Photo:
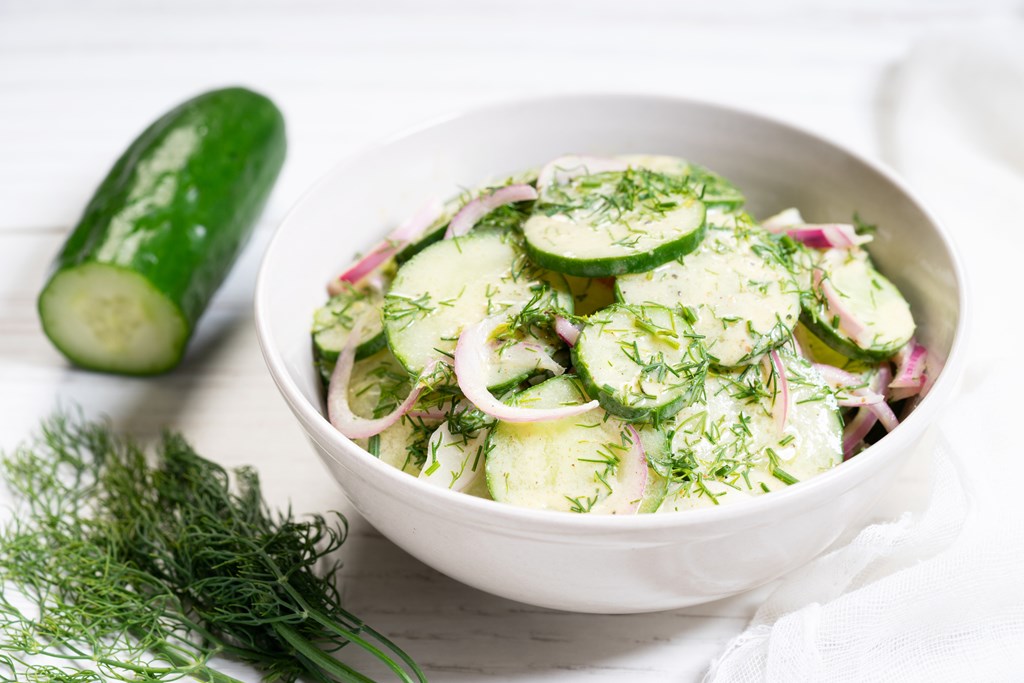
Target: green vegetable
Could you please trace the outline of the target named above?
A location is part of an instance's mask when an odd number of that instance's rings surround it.
[[[915,332],[915,323],[908,303],[896,286],[876,270],[866,251],[829,250],[823,253],[815,266],[821,277],[819,282],[801,296],[802,310],[800,320],[815,336],[838,353],[851,359],[874,363],[890,358],[909,342]],[[840,324],[840,316],[828,299],[825,288],[830,288],[835,301],[864,327],[856,338]]]
[[[329,380],[337,358],[347,342],[353,325],[370,311],[379,311],[383,297],[374,290],[359,290],[346,283],[341,292],[331,297],[326,304],[315,311],[311,330],[314,361],[325,383]],[[361,360],[372,356],[387,346],[380,315],[370,316],[355,352],[355,359]]]
[[[605,411],[629,421],[648,421],[658,424],[695,401],[702,401],[709,360],[703,341],[679,314],[665,306],[650,303],[643,305],[614,304],[592,315],[572,350],[573,365],[588,394],[598,399]]]
[[[345,540],[344,518],[339,528],[318,515],[302,521],[266,508],[255,471],[238,469],[233,488],[225,470],[196,454],[179,434],[165,434],[154,465],[136,444],[113,433],[107,425],[57,417],[43,424],[42,436],[3,458],[4,476],[20,507],[0,535],[0,664],[16,680],[101,681],[169,681],[186,677],[218,683],[235,681],[213,669],[212,658],[225,656],[253,664],[274,680],[367,681],[371,679],[335,657],[353,645],[384,663],[401,681],[426,680],[405,652],[341,607],[335,580],[336,565],[319,575],[313,569]]]
[[[510,327],[521,328],[531,316],[550,317],[549,310],[572,310],[572,299],[565,281],[536,267],[524,257],[515,235],[496,229],[476,229],[465,236],[434,243],[402,265],[385,297],[382,316],[387,343],[393,354],[412,375],[419,375],[428,364],[453,354],[460,331],[466,326],[495,315],[509,315]]]
[[[147,128],[120,157],[97,190],[56,261],[54,271],[39,299],[39,311],[45,333],[72,362],[90,369],[129,374],[153,374],[171,369],[180,361],[193,328],[246,241],[283,163],[286,143],[283,117],[268,98],[239,87],[205,93],[176,107]]]
[[[578,277],[604,277],[648,271],[691,252],[699,246],[707,231],[705,205],[697,199],[687,178],[657,173],[640,168],[582,176],[564,184],[553,184],[542,191],[531,216],[523,225],[524,245],[528,256],[540,267]]]

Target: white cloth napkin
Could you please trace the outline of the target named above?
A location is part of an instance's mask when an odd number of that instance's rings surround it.
[[[784,579],[755,615],[747,630],[731,642],[706,675],[705,682],[786,681],[844,682],[879,681],[1024,681],[1024,513],[1024,450],[1017,445],[1023,433],[1020,346],[1024,338],[1024,245],[1024,26],[996,26],[973,33],[935,36],[919,44],[885,83],[880,111],[882,154],[919,190],[952,232],[965,258],[973,293],[974,310],[967,374],[962,392],[942,418],[944,443],[935,454],[933,490],[924,511],[864,529],[851,541]]]

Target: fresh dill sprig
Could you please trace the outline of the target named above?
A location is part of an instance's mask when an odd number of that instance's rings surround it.
[[[40,437],[3,457],[4,478],[19,507],[0,533],[0,674],[7,680],[97,681],[168,681],[189,678],[217,683],[238,683],[210,666],[212,657],[227,657],[250,663],[264,672],[268,680],[367,681],[371,679],[339,659],[341,648],[354,646],[375,657],[401,681],[424,681],[424,675],[407,654],[342,607],[336,581],[337,563],[318,571],[345,540],[347,526],[340,514],[335,524],[319,514],[296,521],[289,512],[273,512],[264,504],[256,472],[242,467],[232,480],[224,469],[198,455],[179,434],[165,434],[153,459],[135,443],[114,433],[109,425],[58,416],[44,422]]]

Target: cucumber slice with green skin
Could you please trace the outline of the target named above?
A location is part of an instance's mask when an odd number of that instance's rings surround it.
[[[497,423],[488,437],[485,471],[490,494],[494,500],[524,507],[584,513],[633,514],[641,504],[647,484],[648,466],[640,448],[634,447],[632,433],[627,425],[597,409],[579,416],[538,423]],[[575,378],[563,376],[548,380],[517,395],[512,402],[539,408],[551,408],[584,402],[587,398]]]
[[[499,231],[474,231],[463,237],[442,241],[428,247],[400,267],[385,300],[383,312],[384,329],[390,349],[411,374],[417,375],[433,360],[451,357],[462,329],[491,316],[508,315],[516,328],[535,317],[544,317],[549,310],[572,310],[572,298],[563,279],[541,270],[526,259],[513,234]]]
[[[665,306],[654,304],[635,306],[616,304],[591,317],[572,350],[573,364],[588,393],[596,397],[606,411],[627,420],[660,422],[701,397],[709,363],[707,353],[702,342],[682,316]]]
[[[283,163],[286,143],[283,116],[269,99],[239,87],[205,93],[176,107],[147,128],[122,155],[100,185],[56,260],[54,271],[37,302],[44,331],[59,350],[73,362],[89,369],[128,374],[157,374],[177,366],[198,319],[244,245]]]
[[[916,328],[909,305],[897,288],[874,268],[866,251],[859,249],[842,250],[832,249],[823,252],[816,265],[824,274],[822,281],[829,283],[848,312],[865,327],[865,333],[858,339],[852,338],[840,327],[838,315],[832,311],[820,287],[813,287],[801,297],[802,309],[801,320],[813,334],[838,353],[848,358],[876,362],[890,358],[911,339]]]
[[[560,374],[565,370],[551,359],[558,347],[552,340],[538,337],[526,337],[517,334],[513,339],[502,341],[495,340],[491,342],[492,361],[487,364],[487,388],[493,394],[498,395],[513,389],[527,379],[549,372]]]
[[[787,422],[782,430],[773,413],[772,380],[765,376],[762,366],[750,366],[741,371],[708,374],[705,403],[692,405],[677,414],[671,425],[672,435],[670,456],[664,461],[653,461],[654,467],[672,476],[669,492],[658,512],[666,512],[734,502],[810,478],[842,462],[842,422],[835,398],[828,386],[809,362],[795,355],[781,354],[791,393]]]
[[[728,368],[756,363],[768,352],[787,341],[799,319],[801,307],[800,292],[778,244],[770,239],[765,232],[749,224],[734,229],[716,226],[711,228],[705,241],[697,251],[678,261],[666,264],[650,272],[619,277],[616,283],[619,299],[632,304],[651,302],[677,307],[704,339],[708,353],[717,367]]]
[[[355,443],[385,463],[407,474],[419,477],[429,449],[429,437],[431,432],[408,420],[403,419],[374,437],[367,439],[357,439]]]
[[[395,262],[400,266],[422,251],[427,247],[443,239],[448,223],[447,219],[440,227],[432,228],[418,240],[409,244],[398,252],[395,256]]]
[[[649,464],[648,471],[648,479],[641,502],[637,510],[638,514],[653,513],[657,511],[668,492],[669,479],[659,473]],[[670,435],[660,428],[656,428],[651,425],[636,426],[648,461],[656,460],[661,461],[669,451],[670,445]]]
[[[677,157],[660,155],[623,155],[618,157],[631,165],[660,173],[686,177],[695,193],[705,204],[708,208],[718,207],[730,210],[739,209],[745,202],[745,198],[738,188],[725,178],[706,168]]]
[[[355,414],[368,418],[375,418],[392,412],[401,400],[407,396],[412,384],[409,376],[389,351],[385,349],[370,357],[355,363],[348,390],[349,404]],[[414,476],[418,475],[427,454],[427,442],[436,427],[436,422],[404,418],[374,437],[356,440],[357,444],[389,465]]]
[[[867,362],[862,360],[852,359],[837,352],[816,336],[805,326],[801,323],[794,328],[793,337],[806,357],[813,362],[837,367],[853,374],[863,374],[876,368],[877,364]]]
[[[646,271],[690,252],[698,247],[706,231],[704,206],[692,193],[686,179],[641,169],[630,169],[623,172],[610,172],[578,177],[567,183],[545,187],[523,229],[527,253],[536,263],[548,269],[580,277],[603,277]]]
[[[348,285],[341,293],[330,298],[326,304],[315,311],[311,334],[313,340],[315,361],[323,359],[333,363],[347,343],[349,334],[355,322],[365,317],[370,320],[365,324],[355,355],[356,360],[361,360],[375,354],[387,345],[379,312],[384,298],[374,290],[359,290]]]
[[[355,414],[368,419],[374,419],[392,412],[408,394],[412,386],[412,380],[407,372],[388,350],[384,349],[370,357],[354,364],[348,389],[349,405]]]

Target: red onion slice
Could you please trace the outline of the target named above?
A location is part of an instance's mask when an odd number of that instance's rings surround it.
[[[355,283],[366,277],[394,256],[399,248],[387,242],[381,242],[370,251],[328,284],[328,294],[334,296],[342,292],[347,284]]]
[[[890,432],[898,426],[899,421],[895,414],[887,403],[883,401],[867,406],[867,409],[873,413],[883,425],[886,430]]]
[[[354,324],[346,344],[339,356],[329,382],[327,397],[327,409],[329,421],[341,433],[351,439],[366,438],[380,433],[398,422],[417,400],[424,389],[421,379],[417,379],[411,392],[391,413],[376,419],[365,418],[355,414],[349,405],[348,391],[355,360],[355,351],[366,319],[361,319]],[[421,378],[432,374],[436,361],[424,369]]]
[[[548,162],[539,172],[536,184],[539,192],[549,185],[565,184],[578,177],[608,172],[616,172],[628,170],[629,165],[625,162],[614,158],[579,155],[565,155]]]
[[[466,398],[483,412],[499,420],[518,423],[548,421],[579,415],[599,407],[597,400],[582,404],[549,409],[525,408],[504,404],[491,394],[486,385],[487,346],[490,334],[497,326],[504,323],[504,319],[491,318],[467,327],[462,332],[458,340],[454,356],[454,369],[459,386]]]
[[[626,428],[630,435],[632,445],[628,453],[624,455],[620,466],[632,468],[632,475],[628,480],[634,483],[635,487],[629,491],[623,491],[622,503],[606,511],[613,514],[629,514],[636,513],[643,500],[643,495],[646,488],[649,472],[647,456],[638,430],[632,424],[627,424]]]
[[[772,410],[779,432],[783,431],[787,424],[791,401],[789,383],[781,357],[777,350],[773,349],[768,355],[770,365],[774,370],[774,375],[776,379],[776,391],[772,398]]]
[[[924,384],[924,374],[927,358],[927,349],[912,338],[896,355],[898,365],[895,377],[889,385],[890,389],[916,389],[920,391]]]
[[[805,224],[783,228],[778,232],[783,232],[794,239],[814,248],[823,249],[833,248],[848,249],[860,246],[871,241],[871,237],[867,235],[859,235],[851,224],[822,224],[818,225]]]
[[[813,363],[813,367],[820,373],[825,381],[830,385],[844,388],[857,387],[864,385],[864,379],[858,376],[834,366],[820,363]]]
[[[888,363],[883,363],[878,368],[870,383],[870,387],[874,392],[887,396],[887,389],[892,379],[892,372]]]
[[[835,248],[848,249],[860,246],[872,240],[872,236],[858,234],[854,226],[849,224],[811,224],[805,223],[799,211],[794,208],[789,208],[765,220],[760,224],[768,231],[779,234],[785,234],[811,247],[821,249]]]
[[[852,457],[856,448],[864,439],[878,421],[878,415],[867,407],[862,407],[856,413],[854,417],[844,428],[843,438],[844,460]],[[892,377],[891,371],[887,363],[880,366],[870,384],[870,389],[882,396]]]
[[[854,398],[864,398],[870,401],[863,404],[865,408],[875,414],[889,432],[898,426],[899,421],[880,393],[864,385],[863,379],[853,374],[833,366],[815,363],[813,364],[828,384],[847,393]],[[876,396],[880,400],[875,400]]]
[[[450,222],[444,236],[445,239],[463,236],[471,230],[479,220],[492,211],[507,204],[538,199],[538,195],[536,190],[528,184],[517,184],[499,188],[488,194],[477,198],[467,203],[453,218]]]
[[[333,296],[343,291],[344,283],[355,283],[366,277],[393,257],[396,253],[422,234],[442,215],[444,208],[442,203],[435,199],[423,206],[408,220],[393,231],[370,251],[328,284],[328,293]]]
[[[839,318],[839,329],[861,347],[866,345],[864,337],[867,329],[846,306],[841,297],[835,290],[824,276],[823,270],[815,268],[812,274],[814,285],[825,297],[827,310]]]
[[[894,389],[890,389],[889,396],[890,401],[895,402],[921,395],[924,391],[927,381],[926,377],[922,376],[918,384],[910,387],[899,387]]]
[[[427,458],[418,478],[431,485],[456,491],[464,491],[475,483],[484,473],[484,449],[489,430],[482,427],[473,438],[467,438],[460,434],[454,434],[450,431],[448,422],[444,422],[437,428],[428,441]]]
[[[555,333],[570,347],[575,347],[581,332],[581,329],[562,316],[559,315],[555,317]]]
[[[843,442],[844,460],[849,459],[853,454],[858,445],[865,439],[867,435],[878,421],[878,417],[873,413],[866,409],[859,409],[853,419],[845,426],[843,434]]]

